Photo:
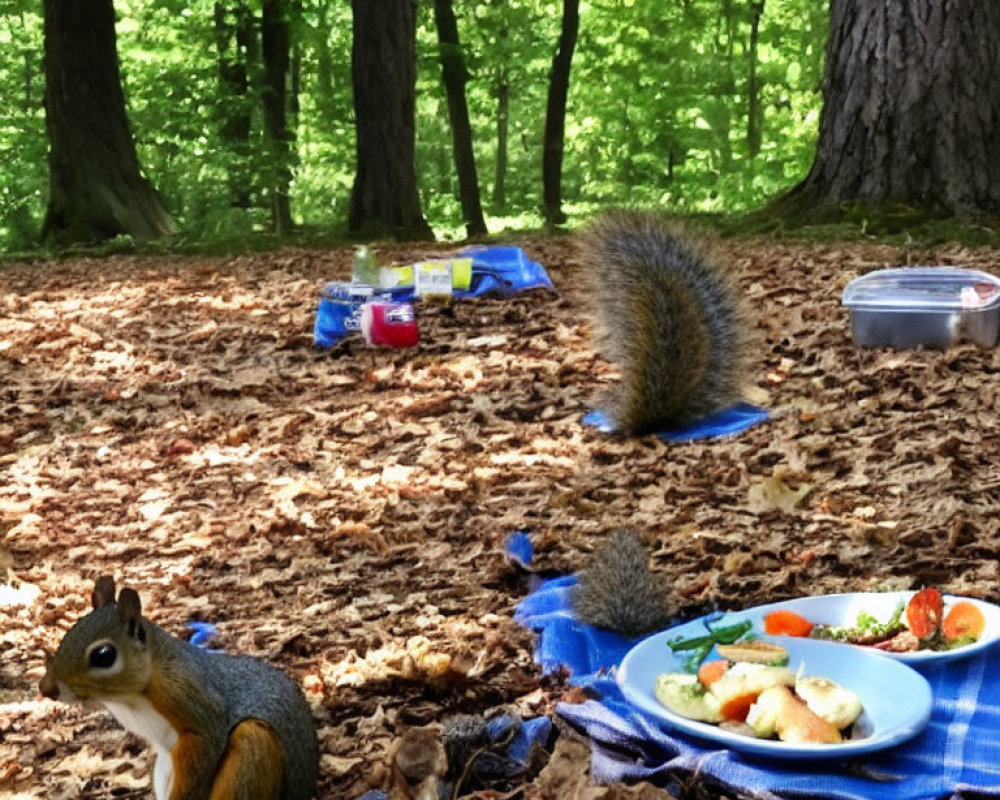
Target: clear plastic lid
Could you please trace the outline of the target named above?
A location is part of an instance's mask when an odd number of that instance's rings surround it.
[[[984,271],[949,267],[906,267],[880,270],[861,276],[851,281],[844,290],[842,303],[850,308],[863,310],[938,311],[980,310],[1000,305],[1000,279]]]

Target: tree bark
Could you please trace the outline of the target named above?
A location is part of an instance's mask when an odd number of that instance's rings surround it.
[[[905,206],[940,215],[1000,213],[1000,91],[1000,5],[975,0],[832,0],[822,111],[816,157],[807,178],[777,205],[800,217],[803,208],[820,217],[848,204],[869,208]]]
[[[416,69],[414,0],[352,0],[353,21],[352,71],[356,120],[356,173],[352,191],[348,229],[370,235],[392,235],[402,238],[433,239],[433,234],[422,213],[415,170],[415,123],[414,116]]]
[[[562,208],[562,166],[564,150],[565,117],[573,52],[575,48],[579,25],[579,0],[563,0],[563,11],[559,46],[553,61],[549,89],[544,132],[542,162],[543,194],[543,210],[548,225],[561,224],[567,220]]]
[[[280,236],[291,232],[293,224],[290,208],[289,189],[291,182],[291,138],[287,122],[287,84],[290,60],[290,4],[285,0],[262,0],[262,51],[264,67],[264,84],[262,96],[264,132],[268,145],[268,187],[270,198],[272,228]]]
[[[465,87],[468,77],[460,44],[458,30],[451,0],[434,0],[435,18],[439,42],[443,81],[446,93],[452,132],[454,159],[459,185],[460,200],[467,237],[485,235],[487,230],[483,215]]]
[[[43,240],[58,245],[106,240],[124,233],[142,241],[173,232],[174,225],[149,181],[143,177],[126,116],[116,49],[115,15],[111,0],[44,0],[44,40],[46,83],[45,104],[49,145],[49,199],[42,231]]]

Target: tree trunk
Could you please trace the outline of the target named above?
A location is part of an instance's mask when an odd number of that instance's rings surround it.
[[[868,208],[906,206],[942,215],[1000,212],[1000,69],[1000,5],[979,0],[878,0],[832,0],[823,105],[816,156],[808,177],[778,204],[778,209],[798,216],[804,207],[818,217],[848,203]]]
[[[251,14],[244,2],[236,2],[231,10],[222,2],[216,2],[214,9],[214,22],[221,101],[217,106],[220,123],[220,139],[228,151],[228,179],[230,203],[233,207],[247,209],[251,206],[250,134],[252,125],[252,116],[249,98],[248,57],[257,52]]]
[[[290,209],[289,190],[291,182],[291,157],[290,136],[286,118],[287,104],[286,82],[288,78],[290,55],[290,4],[285,0],[262,0],[262,51],[264,67],[264,84],[262,96],[264,132],[268,145],[268,189],[270,194],[272,228],[280,236],[291,232],[293,225]]]
[[[460,199],[467,237],[485,235],[487,230],[483,215],[465,87],[468,77],[460,44],[457,25],[451,0],[434,0],[435,18],[439,42],[443,81],[446,92],[453,142],[454,161],[458,178]]]
[[[561,178],[564,147],[565,119],[571,64],[579,27],[579,0],[563,0],[563,10],[560,43],[552,64],[544,132],[542,162],[543,194],[543,210],[548,225],[560,224],[566,221],[566,216],[562,210]]]
[[[115,14],[111,0],[44,0],[44,42],[46,81],[45,105],[49,145],[50,182],[48,205],[41,236],[53,244],[101,241],[124,233],[142,241],[173,232],[174,226],[151,184],[142,175],[127,119],[116,50]]]
[[[754,159],[760,152],[762,136],[762,113],[760,103],[760,87],[758,73],[758,50],[760,21],[764,10],[765,0],[760,0],[751,5],[751,27],[748,51],[748,82],[747,93],[748,99],[747,146],[750,159]]]
[[[495,174],[492,201],[494,212],[503,213],[506,207],[506,198],[505,185],[508,157],[509,125],[509,86],[507,70],[503,67],[496,86],[497,110],[497,144]]]
[[[422,213],[416,178],[415,159],[415,123],[414,118],[416,67],[415,40],[415,0],[352,0],[353,21],[352,72],[356,121],[356,169],[349,216],[349,230],[370,235],[394,235],[401,238],[433,239],[433,234]]]

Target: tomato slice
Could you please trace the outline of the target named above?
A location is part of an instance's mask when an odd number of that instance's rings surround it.
[[[926,587],[915,594],[908,603],[906,610],[907,623],[912,633],[920,639],[926,639],[938,632],[942,623],[943,611],[943,602],[941,592],[934,588]]]

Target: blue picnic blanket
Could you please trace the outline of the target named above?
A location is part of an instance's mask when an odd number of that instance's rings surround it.
[[[669,443],[679,443],[720,436],[734,435],[754,425],[769,419],[767,410],[745,403],[739,403],[731,407],[715,413],[687,426],[666,429],[655,433],[662,440]],[[581,420],[582,424],[597,428],[601,433],[614,433],[615,426],[607,413],[600,409],[589,412]]]
[[[623,697],[614,680],[614,670],[635,642],[575,621],[569,596],[576,577],[564,576],[543,582],[517,606],[515,620],[539,633],[535,658],[547,673],[567,668],[571,683],[593,688],[601,698],[578,704],[560,703],[556,710],[561,717],[588,735],[592,750],[592,776],[598,782],[664,778],[668,773],[682,771],[704,776],[729,791],[760,800],[787,798],[829,798],[839,800],[930,800],[934,798],[960,798],[967,793],[1000,797],[1000,662],[990,653],[920,669],[932,686],[934,701],[930,723],[921,735],[897,747],[856,760],[852,764],[820,762],[794,766],[747,757],[662,729],[654,720],[634,710]],[[524,559],[523,534],[513,534],[510,544]]]
[[[470,289],[453,291],[453,298],[460,299],[494,296],[505,297],[523,291],[540,288],[554,291],[554,286],[544,267],[531,259],[520,248],[512,246],[469,246],[458,252],[459,257],[472,257]],[[321,296],[314,323],[314,343],[321,348],[332,347],[349,333],[359,329],[357,315],[361,300],[346,309],[344,302]],[[404,286],[383,292],[399,303],[417,300],[413,286]]]

